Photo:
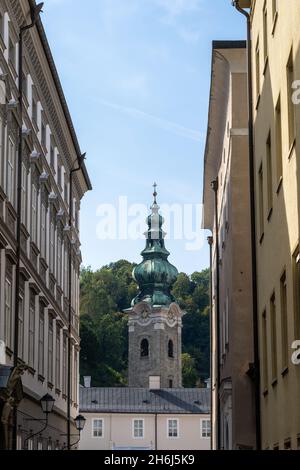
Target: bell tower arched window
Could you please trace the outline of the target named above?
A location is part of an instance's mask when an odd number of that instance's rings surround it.
[[[141,342],[140,353],[142,358],[143,357],[149,357],[149,341],[147,339],[143,339]]]
[[[168,357],[173,358],[174,358],[174,345],[172,340],[169,340],[168,345]]]

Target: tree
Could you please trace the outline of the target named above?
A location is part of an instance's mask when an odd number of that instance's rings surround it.
[[[80,308],[81,313],[80,324],[81,345],[80,364],[80,375],[91,375],[94,386],[125,386],[127,379],[128,353],[128,337],[127,316],[123,311],[130,307],[131,301],[137,294],[137,286],[132,277],[132,271],[136,265],[125,260],[121,260],[103,267],[94,272],[88,267],[82,269],[80,280],[81,297]],[[173,294],[180,305],[187,313],[183,318],[183,381],[185,386],[194,387],[209,376],[209,270],[199,273],[195,273],[190,276],[181,272],[173,288]]]

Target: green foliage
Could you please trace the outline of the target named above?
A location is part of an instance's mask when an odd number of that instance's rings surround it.
[[[132,271],[135,265],[125,260],[121,260],[103,267],[94,273],[89,267],[82,269],[80,278],[81,298],[80,310],[81,314],[80,327],[81,343],[80,366],[80,375],[92,375],[92,386],[125,386],[127,381],[128,347],[127,314],[121,313],[130,306],[132,300],[137,294],[137,287],[135,282],[132,278]],[[195,273],[190,277],[183,273],[179,274],[173,290],[173,294],[182,308],[187,312],[183,319],[183,384],[187,387],[194,387],[209,376],[209,270],[199,273]]]

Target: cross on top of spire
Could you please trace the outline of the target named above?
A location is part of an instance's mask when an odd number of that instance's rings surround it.
[[[157,199],[156,201],[157,193],[157,186],[158,186],[156,182],[155,181],[153,185],[154,191],[153,195],[154,197],[154,204],[157,204]]]

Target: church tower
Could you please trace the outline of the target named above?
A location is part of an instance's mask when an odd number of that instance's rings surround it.
[[[156,388],[178,388],[182,386],[181,359],[181,341],[182,319],[183,313],[171,294],[171,289],[177,278],[178,270],[168,262],[169,253],[165,247],[164,240],[166,234],[162,228],[164,221],[163,217],[159,214],[159,207],[157,203],[157,192],[155,183],[154,201],[151,207],[151,214],[147,219],[148,229],[146,233],[146,246],[142,253],[143,261],[133,270],[133,276],[139,287],[139,292],[132,302],[131,308],[127,310],[129,317],[129,387]]]

